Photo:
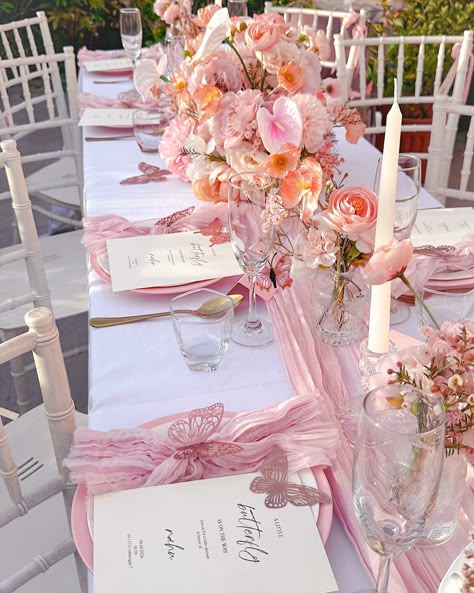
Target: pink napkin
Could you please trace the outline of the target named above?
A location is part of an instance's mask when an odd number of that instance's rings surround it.
[[[95,61],[107,59],[116,59],[126,57],[124,50],[116,50],[112,51],[106,50],[90,50],[84,47],[79,50],[77,57],[79,67],[83,67],[86,62],[91,61]],[[159,43],[149,46],[151,47],[142,49],[141,56],[143,58],[159,60],[164,52],[163,46]]]
[[[451,254],[442,256],[431,256],[415,254],[412,258],[406,270],[405,274],[413,287],[415,284],[415,280],[421,284],[425,284],[431,277],[434,273],[438,273],[442,271],[449,271],[460,266],[467,269],[472,269],[474,274],[474,233],[467,233],[462,241],[455,245],[455,249]],[[399,280],[392,281],[392,297],[397,298],[403,294],[410,294],[406,286]]]
[[[107,215],[96,217],[87,217],[83,219],[84,233],[82,241],[91,253],[99,256],[107,253],[106,239],[154,234],[162,234],[187,231],[198,231],[217,218],[223,222],[227,220],[227,203],[205,204],[197,207],[193,206],[184,210],[176,212],[167,217],[161,219],[146,221],[142,224],[131,222],[124,218],[116,215]]]
[[[276,335],[295,393],[319,395],[322,416],[330,423],[336,423],[336,410],[341,403],[348,399],[362,394],[358,364],[359,355],[358,346],[334,348],[323,343],[315,333],[313,290],[309,281],[299,281],[293,288],[278,292],[268,304]],[[470,465],[468,474],[458,528],[451,540],[442,546],[425,550],[413,549],[394,560],[390,580],[390,593],[434,593],[453,559],[466,544],[469,530],[474,522],[474,470]],[[335,510],[346,532],[353,542],[363,562],[373,575],[377,574],[379,556],[371,551],[363,538],[354,513],[352,494],[352,471],[353,451],[345,440],[341,439],[337,446],[336,457],[328,473]]]
[[[295,471],[309,467],[330,465],[337,438],[337,428],[321,419],[319,399],[311,394],[288,400],[277,405],[237,414],[220,426],[219,414],[214,411],[223,412],[223,404],[215,404],[206,409],[192,411],[189,415],[171,425],[166,436],[146,428],[115,430],[104,432],[87,429],[77,429],[68,459],[64,463],[71,471],[71,478],[75,483],[87,485],[88,495],[140,487],[228,475],[232,473],[248,473],[259,470],[263,461],[276,444],[281,447],[287,456],[289,471]]]
[[[91,93],[83,93],[79,94],[79,98],[80,116],[84,108],[97,108],[140,109],[152,107],[155,103],[155,102],[151,100],[143,101],[142,97],[135,89],[119,93],[116,99],[99,96]]]

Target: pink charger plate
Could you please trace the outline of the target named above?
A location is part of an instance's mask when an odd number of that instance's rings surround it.
[[[86,499],[87,494],[85,485],[81,484],[77,488],[72,504],[71,519],[72,534],[79,554],[89,570],[93,573],[93,542],[88,525]],[[332,523],[333,511],[333,502],[319,505],[318,517],[316,523],[319,533],[324,544],[328,539]],[[327,495],[331,496],[331,492],[329,483],[323,470],[318,467],[311,468],[316,484],[317,488]],[[152,429],[165,424],[169,424],[177,420],[187,417],[188,413],[179,413],[156,419],[141,425],[142,428],[147,428]],[[231,418],[236,414],[232,412],[224,412],[224,417]]]
[[[213,279],[203,280],[180,285],[157,287],[141,288],[132,290],[131,292],[135,292],[147,294],[157,294],[162,295],[183,293],[192,290],[206,287],[219,281],[221,278],[215,278]],[[111,284],[111,275],[101,266],[97,257],[95,254],[90,254],[90,260],[91,266],[101,279],[110,284]]]

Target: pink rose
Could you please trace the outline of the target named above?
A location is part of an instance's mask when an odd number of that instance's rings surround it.
[[[277,25],[265,22],[254,22],[245,30],[245,39],[247,44],[252,50],[264,52],[272,49],[280,40],[280,33]]]
[[[261,14],[257,15],[254,15],[253,20],[256,22],[263,22],[269,24],[275,25],[278,27],[280,34],[285,35],[289,31],[291,27],[290,23],[285,22],[284,17],[280,14],[276,12],[269,12]]]
[[[388,245],[384,245],[376,249],[361,273],[369,285],[379,285],[389,281],[400,275],[406,268],[413,254],[413,245],[409,239],[404,240],[400,242],[394,239]]]
[[[321,215],[322,219],[332,228],[338,232],[348,236],[351,240],[356,241],[356,245],[359,250],[365,253],[371,251],[374,230],[377,217],[377,199],[374,193],[370,190],[362,186],[351,186],[338,189],[332,192],[329,199],[327,208]]]
[[[181,12],[180,7],[176,4],[171,4],[167,9],[164,14],[163,19],[167,24],[173,24],[180,16]]]

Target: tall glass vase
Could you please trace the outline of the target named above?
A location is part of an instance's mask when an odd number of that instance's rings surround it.
[[[367,302],[368,288],[361,275],[356,268],[352,268],[347,272],[339,272],[330,268],[317,272],[314,279],[316,306],[320,306],[320,313],[316,326],[316,331],[324,342],[337,346],[347,345],[359,339],[362,325],[363,317]]]
[[[447,542],[454,533],[458,522],[459,513],[464,489],[467,470],[467,460],[463,453],[456,453],[445,458],[444,460],[440,483],[434,507],[427,519],[424,526],[422,536],[417,542],[417,546],[428,547],[438,546]]]

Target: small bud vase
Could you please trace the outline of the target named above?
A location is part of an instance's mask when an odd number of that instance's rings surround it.
[[[458,522],[459,512],[462,500],[467,470],[467,459],[463,453],[454,453],[444,459],[443,467],[438,492],[433,510],[430,514],[425,523],[421,537],[417,542],[416,546],[427,547],[432,547],[441,545],[448,541],[454,533]]]
[[[357,268],[352,268],[347,272],[339,272],[331,268],[317,272],[314,279],[316,305],[321,309],[316,325],[316,331],[324,342],[337,346],[347,345],[359,339],[362,325],[363,318],[367,303],[368,287]]]

